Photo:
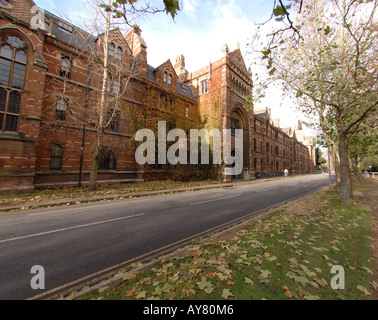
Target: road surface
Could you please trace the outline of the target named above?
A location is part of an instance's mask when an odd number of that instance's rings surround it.
[[[170,250],[174,244],[179,245],[210,229],[258,212],[273,205],[294,199],[328,185],[328,176],[321,174],[274,180],[253,184],[224,188],[133,199],[61,207],[0,214],[0,299],[25,299],[39,295],[57,293],[56,287],[64,290],[66,283],[79,284],[78,279],[88,280],[94,275],[101,275],[101,270],[112,271],[114,266],[124,265],[134,258],[143,256],[165,247]],[[32,266],[43,266],[44,274],[44,289],[33,289],[31,285],[32,279],[41,286],[43,282],[36,282],[36,278],[43,275],[39,270],[31,274]]]

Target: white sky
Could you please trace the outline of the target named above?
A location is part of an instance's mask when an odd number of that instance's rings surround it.
[[[255,32],[256,28],[255,23],[263,23],[271,16],[274,0],[182,0],[183,7],[173,22],[171,16],[164,13],[140,17],[136,22],[142,30],[142,36],[146,42],[148,63],[155,68],[169,59],[174,65],[176,57],[181,54],[185,55],[186,69],[190,72],[195,71],[220,58],[223,47],[226,43],[231,51],[240,46],[248,68],[250,64],[253,73],[259,72],[257,67],[252,64],[253,60],[251,55],[247,53],[249,49],[247,45],[249,39]],[[90,0],[34,0],[36,4],[44,9],[64,18],[69,17],[70,21],[80,26],[88,11],[85,7]],[[293,102],[282,97],[279,89],[275,88],[270,90],[266,97],[256,108],[271,107],[273,118],[280,118],[280,127],[296,125],[299,116],[293,108]],[[162,8],[163,0],[149,0],[153,4]]]

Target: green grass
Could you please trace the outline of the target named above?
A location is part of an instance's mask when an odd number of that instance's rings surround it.
[[[102,288],[85,295],[80,299],[196,299],[200,300],[213,299],[320,299],[324,300],[335,299],[373,299],[372,294],[376,285],[372,277],[372,267],[369,260],[372,256],[372,248],[370,244],[372,231],[370,211],[361,203],[354,202],[352,206],[339,206],[338,193],[321,192],[306,199],[315,205],[311,213],[297,214],[284,210],[278,211],[264,219],[258,220],[239,232],[231,239],[193,246],[187,254],[158,262],[150,269],[139,272],[131,272],[120,281],[111,286]],[[343,266],[345,273],[345,289],[336,290],[331,288],[331,280],[336,274],[330,273],[333,265]]]

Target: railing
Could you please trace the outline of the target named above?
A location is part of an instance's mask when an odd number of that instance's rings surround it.
[[[369,172],[365,171],[367,172],[363,172],[363,176],[366,178],[372,177],[373,178],[378,175],[378,172]]]

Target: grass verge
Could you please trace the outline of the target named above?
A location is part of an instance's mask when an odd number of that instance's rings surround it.
[[[372,231],[371,213],[363,203],[355,201],[351,206],[340,206],[337,192],[319,192],[275,212],[267,218],[255,221],[238,232],[230,239],[217,240],[201,245],[195,245],[185,254],[161,261],[149,269],[139,272],[129,272],[121,281],[88,293],[79,299],[112,300],[159,299],[166,300],[171,299],[178,300],[183,299],[212,300],[229,299],[247,300],[256,299],[305,299],[309,300],[354,299],[373,299],[372,294],[377,285],[373,278],[373,273],[370,260],[374,251],[370,244]],[[338,278],[342,276],[339,270],[331,274],[332,266],[341,266],[345,276],[345,288],[336,290],[331,288],[332,278],[340,285]]]
[[[96,191],[92,191],[85,187],[78,188],[78,187],[54,189],[35,190],[34,192],[22,194],[0,194],[0,204],[21,204],[31,202],[36,203],[48,200],[52,200],[64,198],[75,198],[100,195],[111,195],[126,194],[147,191],[153,191],[191,187],[200,186],[219,183],[219,181],[210,180],[186,182],[166,180],[168,181],[157,181],[134,183],[101,186],[100,185]]]

